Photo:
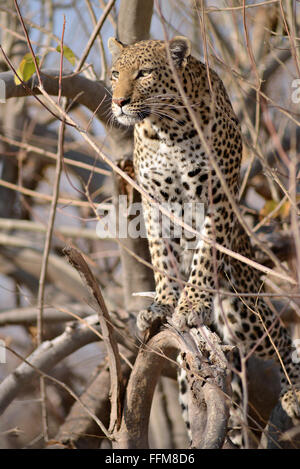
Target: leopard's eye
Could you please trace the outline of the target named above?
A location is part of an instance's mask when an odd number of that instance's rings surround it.
[[[154,70],[149,69],[145,69],[143,70],[139,70],[139,71],[136,78],[141,78],[149,76],[152,72]]]
[[[111,72],[111,78],[114,79],[118,79],[119,75],[119,72],[115,70]]]

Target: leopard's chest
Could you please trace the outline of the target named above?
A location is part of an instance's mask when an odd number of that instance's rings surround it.
[[[207,191],[206,189],[208,176],[208,161],[199,141],[196,137],[181,142],[161,140],[157,138],[142,138],[138,135],[135,139],[134,164],[136,176],[139,183],[147,192],[159,202],[168,203],[178,202],[183,203],[197,200],[205,202]]]

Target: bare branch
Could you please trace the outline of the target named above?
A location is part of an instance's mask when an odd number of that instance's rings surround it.
[[[48,372],[63,359],[75,351],[88,344],[98,340],[96,333],[100,329],[95,326],[99,318],[95,315],[86,319],[84,323],[74,323],[67,326],[63,334],[50,341],[44,341],[27,359],[34,367],[39,369],[44,372]],[[33,378],[36,374],[36,370],[26,363],[22,362],[14,372],[6,377],[0,385],[0,414],[2,414],[7,407],[19,394],[24,388]]]
[[[81,58],[80,59],[78,63],[76,68],[76,72],[80,71],[95,41],[95,40],[99,34],[102,27],[106,19],[114,5],[116,1],[117,0],[110,0],[106,6],[101,16],[96,24],[87,44]]]
[[[100,438],[104,436],[95,422],[85,411],[80,404],[76,401],[66,419],[55,438],[60,443],[65,447],[66,446],[73,448],[99,448]],[[106,368],[99,372],[81,396],[81,401],[99,418],[106,428],[108,428],[110,419],[110,371]],[[122,363],[122,375],[126,380],[128,377],[131,369],[126,363]]]
[[[47,281],[53,283],[59,290],[62,289],[73,298],[80,302],[82,301],[86,294],[86,289],[82,284],[81,280],[76,271],[71,266],[66,263],[64,259],[57,255],[51,253],[49,257],[49,262],[47,276]],[[12,262],[14,266],[19,268],[36,278],[39,278],[42,255],[37,248],[11,248],[6,245],[5,249],[1,249],[1,254],[7,262]]]
[[[42,83],[40,75],[40,72],[36,57],[33,51],[27,30],[27,29],[24,22],[18,5],[17,0],[14,0],[15,7],[25,35],[30,52],[32,56],[33,61],[35,66],[36,72],[38,79],[40,88],[41,86],[42,88]]]
[[[46,233],[46,227],[43,223],[36,222],[29,220],[22,220],[7,218],[0,218],[0,226],[1,230],[6,231],[18,230],[23,232],[42,233]],[[64,225],[62,226],[55,227],[55,232],[67,237],[74,238],[78,238],[94,240],[99,240],[99,236],[97,234],[95,230],[86,228],[79,228],[71,226]],[[0,244],[9,241],[6,239],[4,237],[2,242],[0,237]]]
[[[109,118],[110,100],[110,96],[105,87],[103,82],[91,80],[81,75],[68,72],[63,72],[62,77],[62,96],[74,100],[76,97],[76,102],[85,106],[93,112],[96,110],[100,102],[103,102],[102,106],[98,109],[96,114],[97,118],[104,123],[108,123]],[[40,70],[40,72],[43,88],[49,95],[59,96],[59,70],[50,69]],[[28,92],[20,85],[16,85],[14,81],[14,74],[9,71],[0,73],[0,79],[4,81],[6,93],[6,99],[14,97],[19,97],[28,96]],[[26,83],[34,95],[42,94],[38,87],[38,80],[35,73]]]
[[[107,350],[111,379],[111,416],[110,431],[114,430],[115,426],[119,427],[120,423],[120,414],[123,377],[122,376],[121,365],[117,342],[114,337],[114,332],[111,324],[111,320],[103,297],[99,286],[87,264],[80,252],[73,248],[69,247],[63,250],[72,266],[78,271],[92,293],[97,303],[98,307],[99,320],[102,332],[103,339]]]
[[[151,339],[148,344],[141,348],[136,359],[125,393],[123,415],[120,430],[115,433],[115,441],[113,444],[115,448],[126,449],[135,449],[148,448],[148,430],[150,411],[154,390],[167,356],[175,356],[178,346],[178,336],[168,331],[162,331]]]
[[[83,304],[72,303],[70,304],[63,304],[64,311],[60,310],[60,306],[52,307],[44,306],[44,322],[48,324],[51,323],[60,323],[72,320],[71,319],[71,315],[66,312],[69,309],[76,313],[80,317],[85,317],[89,315],[91,311],[87,305]],[[38,308],[30,307],[26,308],[19,308],[6,311],[1,311],[0,318],[0,326],[15,325],[25,325],[27,326],[35,324],[38,311]]]

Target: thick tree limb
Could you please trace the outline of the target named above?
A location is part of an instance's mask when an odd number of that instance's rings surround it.
[[[206,328],[206,334],[211,340],[213,348],[209,346],[207,341],[203,341],[202,350],[199,350],[193,336],[186,333],[181,335],[170,329],[164,330],[153,337],[145,346],[141,348],[138,355],[126,389],[122,420],[120,430],[114,434],[115,440],[113,444],[114,448],[131,449],[148,448],[148,433],[149,417],[154,390],[166,359],[173,359],[179,351],[186,353],[192,371],[191,378],[196,387],[203,385],[202,372],[209,373],[208,386],[204,394],[205,403],[207,407],[206,423],[203,427],[204,433],[199,436],[193,434],[193,438],[198,447],[221,448],[225,437],[228,416],[227,399],[223,389],[219,389],[220,385],[227,389],[228,384],[226,362],[221,346],[216,341],[213,334]],[[198,417],[203,403],[199,401],[197,395],[193,396],[194,392],[190,396],[192,428],[196,425],[198,430]],[[214,361],[215,366],[211,366],[209,360]],[[200,376],[198,373],[200,362]]]
[[[64,72],[62,76],[62,86],[61,95],[72,100],[86,107],[95,114],[96,117],[105,125],[109,124],[110,114],[110,105],[111,97],[103,82],[91,80],[79,74],[70,73]],[[31,91],[31,94],[26,88],[21,85],[16,85],[14,81],[14,76],[13,72],[9,71],[0,73],[0,79],[5,83],[6,99],[14,97],[21,97],[42,94],[38,88],[38,80],[35,73],[26,84]],[[119,158],[125,153],[130,154],[132,143],[131,139],[132,135],[132,128],[115,128],[110,125],[110,130],[108,135],[113,153]],[[59,92],[59,71],[51,69],[41,70],[41,77],[43,85],[43,89],[50,95],[58,96]]]
[[[95,114],[103,123],[107,123],[109,116],[106,114],[110,107],[110,103],[109,94],[103,82],[91,80],[79,74],[75,74],[70,72],[64,72],[62,78],[62,95],[70,99],[76,99],[76,103],[82,104],[93,112],[95,112],[100,103],[103,103]],[[0,73],[0,78],[5,84],[6,98],[30,96],[29,91],[21,85],[15,85],[14,76],[13,72],[9,71]],[[59,71],[52,69],[46,69],[41,71],[41,76],[44,89],[48,94],[57,96],[59,92]],[[31,89],[33,95],[41,94],[38,88],[38,80],[35,73],[27,82],[27,86]]]
[[[115,442],[113,442],[113,447],[123,449],[135,449],[148,448],[148,429],[150,412],[154,390],[158,379],[161,373],[166,357],[174,355],[178,347],[178,337],[168,331],[163,331],[152,338],[145,346],[140,349],[126,389],[124,400],[124,407],[120,430],[115,435]]]

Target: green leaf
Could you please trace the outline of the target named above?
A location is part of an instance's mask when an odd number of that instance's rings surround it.
[[[27,53],[23,58],[17,70],[17,73],[21,80],[25,81],[24,82],[28,81],[31,77],[36,71],[34,62],[31,53]],[[22,84],[21,83],[21,82],[17,76],[15,74],[14,80],[16,85]],[[39,59],[40,58],[36,57],[36,61],[39,66]]]
[[[75,64],[75,56],[73,52],[69,47],[64,45],[63,48],[63,53],[64,57],[72,64],[73,67]],[[61,47],[59,44],[56,48],[57,52],[61,53]]]

